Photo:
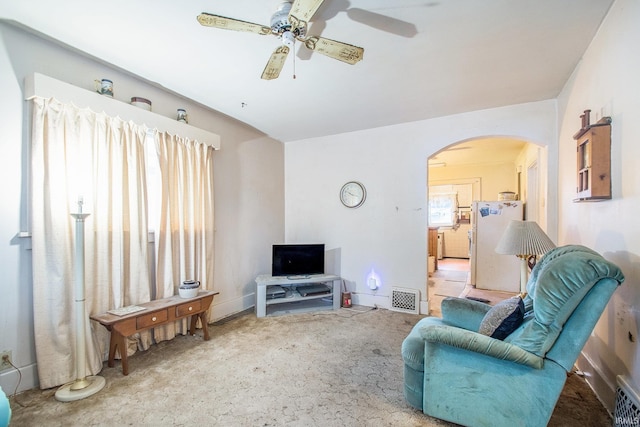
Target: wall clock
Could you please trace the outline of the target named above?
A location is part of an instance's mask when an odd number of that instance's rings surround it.
[[[364,202],[366,198],[366,190],[363,184],[355,181],[350,181],[343,185],[340,191],[340,199],[344,206],[351,208],[357,208],[361,206]]]

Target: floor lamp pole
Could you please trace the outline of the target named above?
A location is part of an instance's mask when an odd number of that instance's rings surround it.
[[[521,294],[525,294],[527,292],[526,290],[526,286],[528,279],[528,265],[527,261],[528,255],[517,255],[520,260],[521,267],[520,268],[520,290]]]
[[[85,266],[84,243],[84,219],[90,215],[82,212],[82,197],[78,202],[78,213],[70,214],[76,221],[76,250],[74,270],[75,277],[74,294],[74,300],[76,332],[76,380],[61,387],[56,391],[55,396],[57,400],[65,402],[79,400],[90,396],[101,390],[105,385],[105,379],[100,376],[86,376],[86,321],[85,298]]]

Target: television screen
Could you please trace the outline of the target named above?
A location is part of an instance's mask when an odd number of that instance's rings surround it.
[[[324,244],[277,244],[273,245],[272,262],[272,276],[306,276],[316,274],[324,274]]]

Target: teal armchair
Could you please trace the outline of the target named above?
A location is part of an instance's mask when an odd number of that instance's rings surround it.
[[[4,392],[0,386],[0,427],[4,427],[8,426],[11,418],[11,408],[9,402]]]
[[[546,254],[534,268],[527,284],[527,294],[524,298],[524,317],[521,325],[502,340],[478,333],[481,322],[492,307],[480,302],[458,298],[447,298],[441,303],[442,318],[428,317],[419,320],[402,344],[402,355],[404,363],[404,395],[409,404],[430,416],[467,426],[546,426],[565,383],[567,376],[617,286],[623,282],[624,276],[618,268],[595,252],[583,246],[571,245],[554,249]]]

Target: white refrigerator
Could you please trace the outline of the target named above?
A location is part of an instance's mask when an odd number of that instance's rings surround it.
[[[485,201],[472,203],[472,209],[470,239],[471,252],[470,257],[470,268],[471,272],[470,283],[479,289],[513,292],[518,293],[520,289],[520,260],[514,255],[501,255],[494,251],[504,231],[511,220],[523,220],[523,203],[519,201]]]

